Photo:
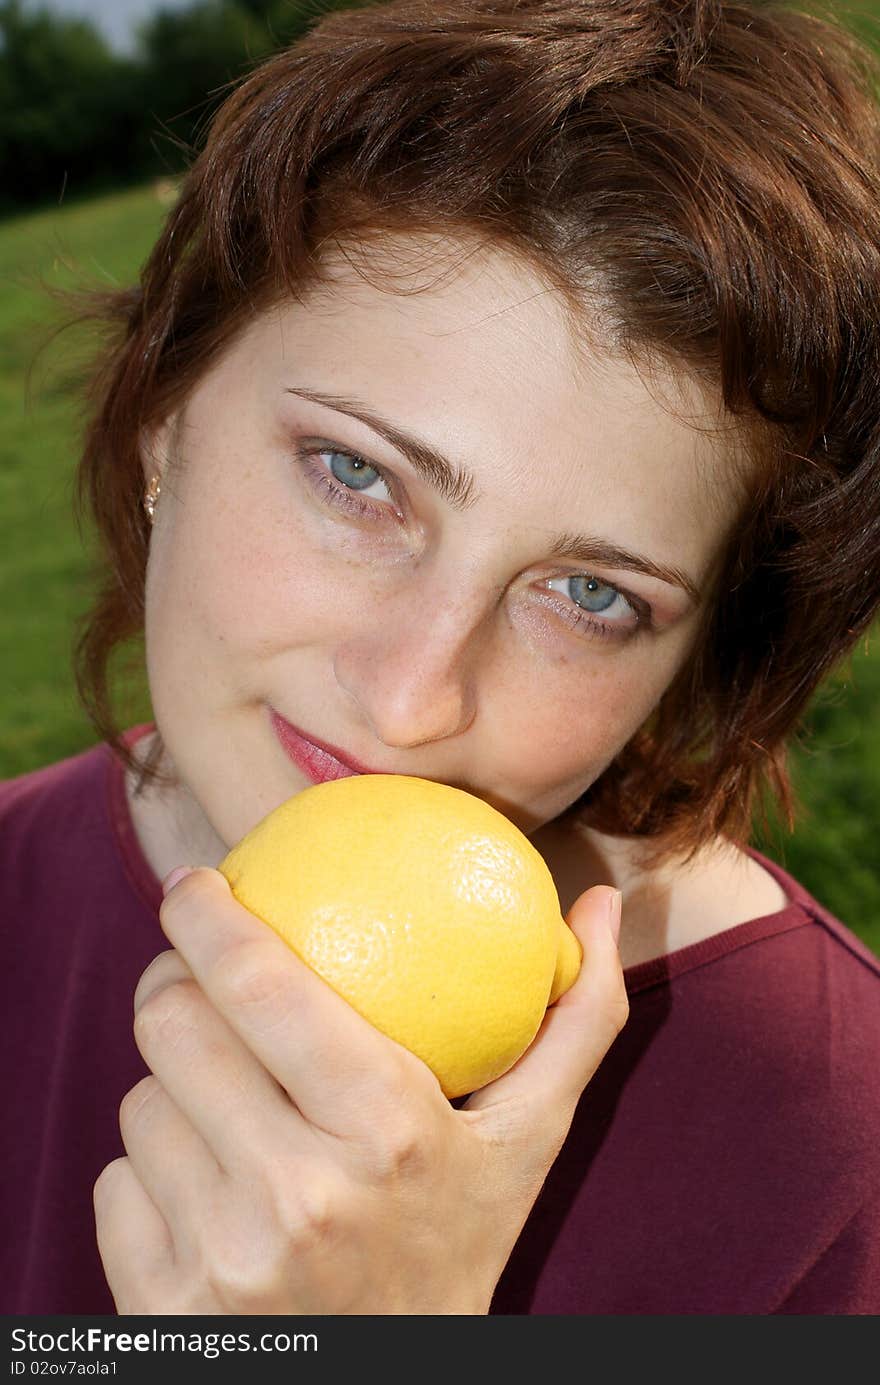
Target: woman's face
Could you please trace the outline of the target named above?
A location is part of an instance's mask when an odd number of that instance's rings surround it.
[[[147,572],[147,658],[154,717],[184,794],[226,847],[287,797],[340,768],[321,755],[290,758],[272,714],[373,771],[416,775],[460,786],[496,805],[528,834],[557,816],[600,775],[650,713],[694,642],[703,592],[738,506],[738,491],[729,456],[655,400],[629,365],[594,354],[574,335],[562,301],[517,261],[498,251],[479,251],[444,278],[425,270],[423,292],[406,295],[364,280],[342,256],[322,289],[255,320],[156,438],[144,472],[163,474]],[[675,401],[705,425],[707,402],[693,390]]]

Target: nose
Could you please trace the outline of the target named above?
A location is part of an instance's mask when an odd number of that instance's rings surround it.
[[[476,713],[478,672],[489,635],[490,617],[485,611],[469,616],[462,610],[426,620],[420,610],[385,609],[369,632],[360,631],[356,638],[338,646],[333,664],[338,684],[352,698],[378,740],[389,747],[410,748],[462,734],[470,726]]]

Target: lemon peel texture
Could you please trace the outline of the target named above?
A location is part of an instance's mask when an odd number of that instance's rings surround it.
[[[374,1026],[421,1058],[431,1068],[448,1098],[481,1088],[508,1070],[533,1042],[546,1011],[575,980],[581,963],[581,945],[561,916],[558,894],[547,864],[525,835],[498,810],[463,790],[413,776],[359,775],[310,786],[273,810],[234,847],[219,866],[238,900],[279,934],[295,952]]]

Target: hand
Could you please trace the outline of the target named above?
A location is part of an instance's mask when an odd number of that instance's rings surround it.
[[[582,894],[567,916],[585,950],[576,984],[548,1011],[538,1037],[514,1068],[455,1108],[426,1065],[370,1025],[260,921],[238,904],[220,872],[197,868],[172,888],[159,911],[163,929],[176,950],[163,953],[144,971],[135,996],[135,1037],[151,1073],[124,1096],[119,1120],[127,1155],[104,1168],[94,1188],[98,1246],[119,1314],[482,1314],[488,1311],[493,1290],[571,1122],[578,1097],[626,1020],[628,1009],[607,886]]]

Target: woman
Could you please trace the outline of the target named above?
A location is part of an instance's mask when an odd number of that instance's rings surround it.
[[[789,875],[747,845],[762,788],[791,808],[784,747],[815,686],[869,626],[880,593],[877,376],[880,299],[880,142],[872,60],[834,24],[761,3],[403,1],[325,18],[306,39],[259,68],[224,104],[137,288],[107,306],[118,330],[102,362],[79,480],[107,552],[107,575],[76,652],[81,692],[103,744],[1,789],[9,918],[33,921],[12,940],[19,1124],[12,1150],[14,1312],[233,1313],[860,1313],[880,1310],[876,959]],[[501,808],[542,850],[586,953],[581,977],[515,1070],[455,1107],[422,1065],[373,1032],[232,898],[213,866],[267,811],[314,780],[366,769],[453,782]],[[118,734],[106,690],[109,655],[143,628],[154,723]]]

